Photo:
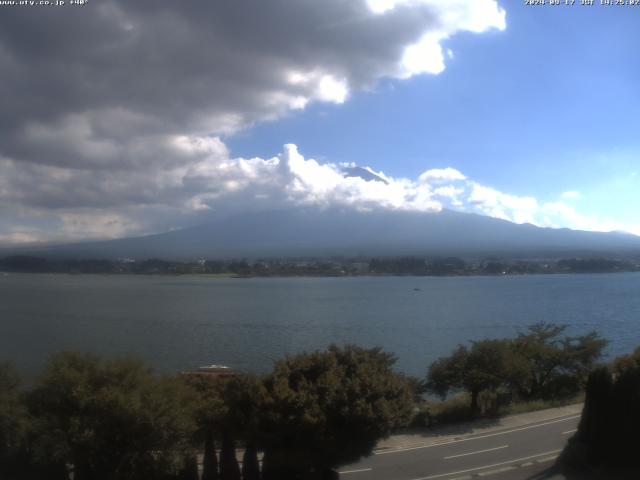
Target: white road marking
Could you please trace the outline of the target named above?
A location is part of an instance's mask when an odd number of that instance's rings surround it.
[[[577,429],[573,429],[560,433],[563,435],[567,435],[573,433],[577,431]]]
[[[504,445],[502,446],[496,447],[488,449],[472,452],[468,453],[460,454],[444,457],[445,460],[448,459],[458,458],[461,457],[478,454],[492,451],[508,448],[508,445]]]
[[[429,448],[463,442],[482,439],[497,436],[544,426],[565,421],[574,420],[572,419],[580,418],[581,415],[576,415],[559,419],[551,421],[504,431],[467,438],[460,439],[425,445],[421,445],[413,447],[402,448],[390,450],[375,452],[374,455],[380,455],[396,453],[421,449]]]
[[[505,465],[538,457],[559,453],[562,450],[555,450],[534,455],[523,457],[502,462],[458,471],[434,475],[412,479],[413,480],[428,480],[452,475],[456,475],[470,472],[474,471],[487,469],[491,468]]]
[[[364,468],[366,469],[351,470],[341,471],[337,472],[342,475],[343,474],[359,473],[362,472],[370,471],[373,469],[371,468]]]
[[[507,466],[492,470],[483,472],[480,472],[476,475],[479,477],[484,477],[491,476],[508,471],[514,470],[516,467],[512,465],[511,466]]]
[[[536,459],[535,462],[539,464],[541,463],[545,463],[556,459],[560,456],[557,454],[552,455],[547,457],[541,458]]]

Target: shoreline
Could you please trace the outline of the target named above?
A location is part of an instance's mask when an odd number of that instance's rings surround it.
[[[38,272],[0,271],[0,278],[15,275],[63,275],[74,276],[87,275],[115,277],[120,276],[137,276],[203,278],[215,280],[239,279],[274,278],[388,278],[392,277],[407,278],[491,278],[518,277],[574,275],[615,275],[629,273],[640,273],[640,270],[623,270],[621,271],[565,272],[540,272],[518,273],[492,274],[473,273],[467,274],[445,274],[441,275],[425,274],[385,273],[341,274],[266,274],[261,275],[226,273],[215,274],[207,273],[187,273],[143,272],[139,273],[129,272],[68,272],[60,271],[48,272],[44,271]]]

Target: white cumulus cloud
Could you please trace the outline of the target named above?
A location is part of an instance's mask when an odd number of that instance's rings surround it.
[[[243,212],[306,206],[415,211],[434,213],[444,208],[490,216],[518,223],[529,223],[544,227],[565,227],[599,231],[622,230],[640,234],[640,226],[625,225],[605,219],[595,219],[580,213],[563,199],[545,202],[534,197],[509,194],[472,180],[454,168],[429,169],[415,178],[396,178],[366,167],[357,167],[369,176],[348,173],[358,171],[356,165],[325,163],[305,157],[294,144],[285,145],[281,153],[271,158],[234,158],[218,137],[176,136],[162,146],[168,153],[178,151],[183,160],[177,163],[167,162],[162,168],[146,174],[123,170],[86,171],[63,165],[55,166],[31,165],[27,174],[10,159],[0,159],[0,166],[7,174],[0,178],[0,195],[5,222],[0,224],[1,243],[74,240],[90,238],[112,238],[177,228]],[[36,221],[23,228],[15,227],[26,219],[46,219],[41,228]],[[21,205],[19,212],[9,206],[17,203]],[[37,187],[28,189],[23,187],[33,184]]]

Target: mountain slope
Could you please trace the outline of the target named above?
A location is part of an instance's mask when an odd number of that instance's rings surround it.
[[[521,225],[489,217],[445,210],[438,213],[429,213],[386,211],[362,212],[347,210],[309,208],[271,211],[238,215],[217,222],[150,236],[68,245],[24,249],[20,252],[58,257],[111,258],[122,257],[180,259],[278,256],[379,255],[389,256],[404,255],[448,255],[561,256],[587,254],[640,253],[640,237],[621,233],[604,233],[542,228],[527,224]]]

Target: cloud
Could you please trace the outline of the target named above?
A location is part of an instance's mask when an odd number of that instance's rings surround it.
[[[0,245],[4,244],[5,245],[36,244],[41,242],[40,237],[37,232],[31,233],[24,231],[15,231],[17,232],[12,232],[0,234]]]
[[[466,178],[462,173],[455,169],[449,167],[441,169],[431,169],[424,172],[419,176],[419,180],[425,182],[433,181],[434,182],[447,182],[461,180],[465,180]]]
[[[43,164],[72,165],[78,168],[138,168],[140,163],[160,158],[152,147],[166,135],[217,135],[234,133],[259,121],[272,120],[315,101],[343,103],[353,91],[372,88],[380,78],[404,78],[423,73],[440,73],[445,67],[441,42],[461,31],[481,32],[505,28],[505,13],[494,0],[435,1],[397,0],[391,2],[327,0],[322,2],[310,0],[246,0],[211,2],[184,1],[178,2],[103,0],[79,9],[49,9],[34,15],[26,9],[5,9],[0,20],[0,69],[3,73],[3,107],[0,112],[1,154],[16,160]]]
[[[242,212],[308,206],[437,212],[444,208],[490,216],[518,223],[528,223],[545,227],[567,227],[590,230],[625,230],[640,234],[640,226],[631,226],[585,216],[564,201],[542,202],[531,196],[519,196],[503,192],[472,180],[453,168],[430,169],[413,179],[393,177],[366,167],[327,163],[304,157],[293,144],[285,145],[281,153],[271,158],[233,158],[218,137],[177,136],[164,147],[177,151],[184,161],[177,163],[166,162],[163,168],[149,172],[109,171],[88,171],[65,166],[30,165],[27,173],[9,159],[0,159],[0,167],[7,174],[0,178],[0,210],[5,221],[0,223],[1,243],[80,240],[90,238],[113,238],[183,227]],[[345,168],[357,174],[345,176]]]
[[[317,102],[344,103],[354,91],[372,89],[381,78],[405,79],[419,74],[440,74],[455,54],[444,47],[447,39],[461,32],[479,33],[506,28],[505,13],[494,0],[281,0],[187,1],[177,2],[102,0],[80,9],[50,8],[34,14],[30,9],[4,9],[0,18],[0,96],[0,242],[63,241],[90,238],[111,238],[177,228],[240,211],[306,205],[433,211],[449,208],[544,226],[565,226],[595,230],[629,230],[640,234],[640,227],[586,217],[573,206],[581,194],[567,190],[554,202],[505,192],[477,182],[451,167],[427,170],[415,179],[396,178],[371,170],[385,182],[344,175],[344,167],[304,157],[293,144],[272,158],[235,158],[222,140],[259,122],[273,120]]]
[[[570,200],[579,199],[581,196],[580,192],[576,191],[566,191],[561,194],[561,198],[568,200]]]
[[[166,163],[163,168],[146,172],[109,170],[89,171],[62,165],[29,165],[27,170],[15,161],[0,158],[0,167],[5,174],[0,180],[0,195],[5,211],[17,215],[10,205],[19,205],[20,215],[32,219],[29,228],[5,234],[0,241],[26,242],[34,240],[59,241],[89,238],[112,238],[180,227],[244,211],[314,205],[322,207],[340,206],[359,209],[379,208],[400,210],[439,211],[443,204],[436,198],[454,194],[443,188],[436,192],[428,183],[393,178],[371,169],[366,169],[375,180],[367,180],[358,176],[345,176],[343,165],[321,163],[303,156],[294,145],[285,145],[283,152],[273,158],[232,158],[219,138],[178,136],[166,148],[177,149],[184,160],[179,164]],[[43,216],[48,221],[39,229],[34,227]]]
[[[439,211],[442,205],[435,199],[431,186],[405,179],[395,179],[368,168],[369,172],[385,181],[367,180],[357,176],[345,176],[343,165],[321,163],[313,159],[306,158],[299,153],[296,145],[286,144],[282,153],[270,159],[254,158],[220,159],[204,158],[187,171],[182,184],[203,192],[197,194],[197,208],[201,210],[223,211],[228,212],[230,208],[243,210],[247,209],[310,205],[319,206],[348,206],[356,208],[378,208],[426,211]],[[213,186],[218,186],[213,191],[206,191]]]
[[[485,186],[475,182],[470,182],[471,191],[467,199],[471,207],[482,214],[519,223],[526,223],[537,224],[536,215],[539,210],[539,205],[535,198],[528,196],[519,196],[507,194],[490,187]]]
[[[292,145],[274,159],[233,159],[221,139],[260,122],[276,119],[315,102],[345,103],[353,91],[372,89],[381,78],[402,79],[425,73],[439,74],[446,66],[442,43],[457,33],[505,29],[505,13],[494,0],[352,0],[286,0],[186,1],[176,2],[104,0],[79,8],[50,8],[34,14],[28,9],[6,8],[0,17],[0,105],[0,242],[13,242],[105,238],[177,228],[217,214],[264,205],[337,203],[356,207],[439,209],[438,197],[449,195],[447,189],[434,194],[429,185],[433,172],[419,182],[400,179],[374,183],[341,175],[338,167],[304,159]]]
[[[569,228],[578,230],[599,231],[603,232],[620,231],[640,235],[640,224],[629,224],[606,218],[598,218],[582,214],[572,205],[566,202],[566,200],[572,201],[582,196],[576,192],[565,192],[560,195],[561,200],[544,202],[530,196],[520,196],[501,192],[493,188],[470,181],[466,183],[469,189],[467,199],[460,208],[465,211],[474,212],[518,223],[529,223],[540,227],[561,228]]]

